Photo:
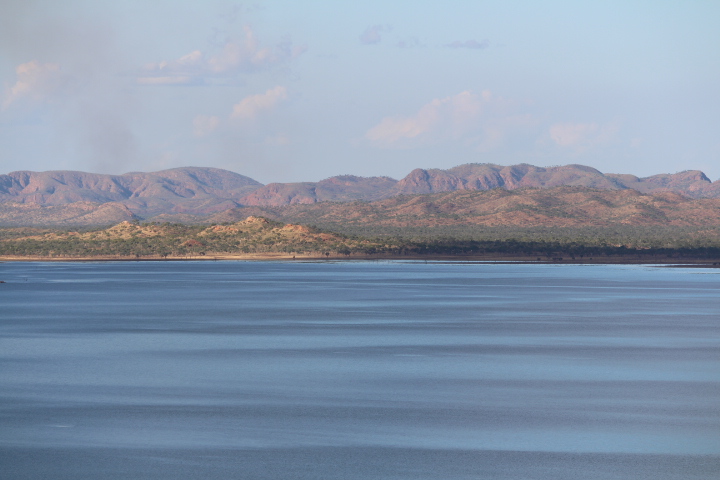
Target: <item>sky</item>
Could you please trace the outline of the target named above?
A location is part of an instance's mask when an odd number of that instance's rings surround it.
[[[542,166],[584,164],[606,173],[630,173],[641,176],[698,169],[716,181],[720,176],[720,7],[717,0],[654,1],[561,1],[287,0],[247,2],[180,0],[2,0],[0,23],[0,172],[66,170],[116,174],[190,166],[225,168],[265,183],[311,181],[344,174],[401,178],[415,168],[448,168],[466,163],[527,164]]]

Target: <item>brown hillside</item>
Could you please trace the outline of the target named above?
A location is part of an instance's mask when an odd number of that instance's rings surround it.
[[[697,226],[720,226],[720,199],[692,199],[670,192],[655,195],[645,194],[632,190],[602,190],[579,187],[558,187],[550,189],[541,189],[473,191],[460,191],[426,195],[400,196],[373,202],[325,203],[257,209],[253,213],[270,216],[279,220],[299,223],[325,225],[337,224],[350,225],[382,225],[394,227],[460,225],[532,227],[558,227],[630,225]],[[213,221],[228,221],[234,216],[241,217],[254,210],[242,207],[212,217]]]
[[[179,205],[186,205],[203,213],[205,207],[225,202],[225,209],[230,206],[227,202],[239,198],[263,185],[254,180],[235,173],[220,169],[187,167],[148,173],[129,173],[121,175],[106,175],[69,171],[30,172],[22,171],[0,176],[0,202],[43,205],[64,205],[79,202],[105,203],[110,202],[121,202],[135,213],[144,214],[151,212],[161,213]]]
[[[135,218],[146,220],[196,222],[207,221],[207,217],[240,207],[270,208],[328,202],[374,201],[407,195],[484,191],[499,189],[511,191],[521,189],[551,189],[559,187],[583,187],[609,191],[635,190],[641,193],[673,192],[692,198],[720,198],[720,180],[713,183],[700,171],[693,170],[671,174],[663,174],[642,178],[624,174],[605,174],[588,166],[570,165],[544,168],[526,164],[503,166],[491,164],[467,164],[448,169],[416,169],[399,181],[386,177],[359,177],[345,174],[315,182],[261,184],[247,177],[221,169],[188,167],[149,173],[134,172],[121,175],[104,175],[66,171],[44,172],[15,172],[0,176],[0,226],[41,225],[102,225]]]

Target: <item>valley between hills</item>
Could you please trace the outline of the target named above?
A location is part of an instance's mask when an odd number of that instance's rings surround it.
[[[679,259],[720,260],[720,183],[711,181],[699,170],[641,178],[630,175],[603,174],[592,168],[578,165],[544,168],[525,165],[506,167],[488,164],[469,164],[446,170],[415,170],[402,180],[379,177],[338,176],[317,182],[263,185],[247,177],[220,169],[190,168],[112,176],[77,172],[16,172],[0,176],[0,255],[6,258],[191,258],[394,257],[457,257],[521,259],[548,261],[630,261],[665,262]]]

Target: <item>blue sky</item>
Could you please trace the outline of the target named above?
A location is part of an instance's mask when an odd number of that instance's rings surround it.
[[[465,163],[557,165],[587,164],[607,173],[631,173],[641,176],[700,168],[713,180],[720,178],[720,1],[363,1],[263,1],[244,3],[201,1],[4,0],[0,20],[0,171],[69,169],[106,173],[157,170],[187,165],[225,168],[265,182],[312,181],[339,174],[404,176],[414,168],[446,168]]]

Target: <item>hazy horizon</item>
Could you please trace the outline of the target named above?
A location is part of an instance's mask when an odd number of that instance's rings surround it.
[[[639,177],[699,169],[712,179],[720,179],[720,91],[720,61],[715,51],[720,39],[714,20],[720,16],[719,2],[497,2],[379,2],[261,1],[251,3],[184,1],[127,2],[8,0],[0,21],[0,171],[70,170],[116,174],[191,166],[224,168],[266,183],[312,181],[338,175],[405,177],[413,168],[448,168],[468,163],[552,165],[581,164],[609,173],[630,173]]]

